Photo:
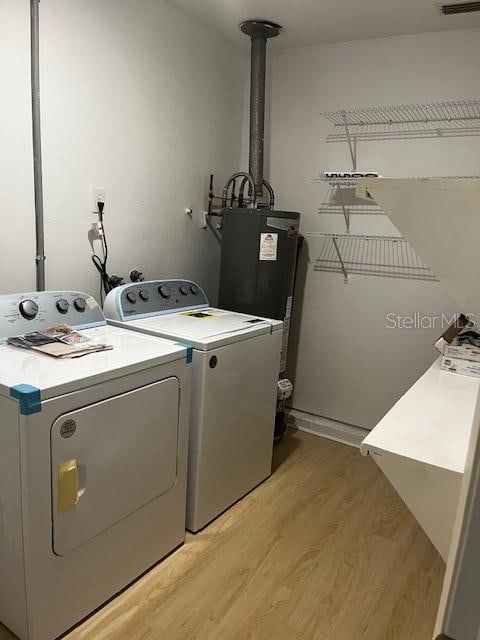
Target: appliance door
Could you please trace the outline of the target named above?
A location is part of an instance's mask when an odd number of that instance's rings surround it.
[[[282,334],[281,330],[270,334],[259,336],[206,352],[195,351],[193,361],[194,373],[189,456],[189,478],[187,494],[187,529],[196,532],[268,477],[271,472],[278,371]]]
[[[55,420],[51,428],[51,459],[53,534],[53,550],[58,555],[65,555],[172,488],[176,481],[179,419],[179,380],[171,376],[163,380],[62,415]]]
[[[457,515],[442,593],[435,636],[436,640],[477,640],[480,636],[480,608],[478,602],[480,590],[480,555],[479,551],[480,529],[480,401],[476,407],[475,426],[472,433],[466,470],[464,476]]]

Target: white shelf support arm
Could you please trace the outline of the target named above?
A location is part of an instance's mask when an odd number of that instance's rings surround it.
[[[343,191],[341,186],[337,186],[337,190],[344,217],[346,226],[346,232],[350,234],[350,213],[345,203],[343,195]]]
[[[348,274],[346,270],[345,265],[342,258],[337,242],[337,238],[333,237],[332,240],[337,256],[339,260],[344,277],[344,283],[348,285]]]
[[[357,168],[357,160],[356,145],[352,139],[347,119],[347,115],[344,111],[342,118],[343,117],[344,126],[352,162],[352,167],[355,172]]]

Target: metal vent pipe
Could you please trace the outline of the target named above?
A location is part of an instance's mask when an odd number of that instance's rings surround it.
[[[241,31],[251,38],[251,74],[250,97],[250,129],[249,152],[249,172],[253,178],[257,197],[263,196],[264,180],[263,176],[264,170],[264,133],[265,111],[265,86],[266,64],[266,47],[267,39],[277,36],[280,32],[281,26],[273,22],[261,20],[249,20],[240,24]]]
[[[43,201],[42,164],[41,125],[40,102],[39,43],[39,0],[30,0],[31,30],[31,85],[32,119],[33,153],[34,177],[35,220],[36,238],[36,291],[45,291],[45,253],[44,230]]]

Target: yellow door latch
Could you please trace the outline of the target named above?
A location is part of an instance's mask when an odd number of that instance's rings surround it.
[[[78,471],[76,458],[63,462],[58,465],[58,481],[57,504],[58,513],[64,513],[76,505],[79,499],[78,492]]]

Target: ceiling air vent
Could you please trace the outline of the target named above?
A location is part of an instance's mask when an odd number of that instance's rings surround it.
[[[443,4],[440,6],[440,10],[443,15],[452,15],[468,13],[475,12],[480,12],[480,2],[477,1],[473,2],[464,2],[449,4]]]

